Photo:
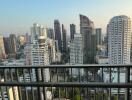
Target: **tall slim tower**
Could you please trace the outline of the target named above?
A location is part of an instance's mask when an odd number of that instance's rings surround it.
[[[59,51],[61,52],[62,50],[62,46],[61,33],[61,29],[59,20],[54,20],[54,26],[55,36],[55,40],[59,41],[58,42]]]
[[[10,52],[10,44],[9,37],[5,37],[3,38],[4,42],[4,46],[6,55],[7,55],[7,57]]]
[[[62,43],[63,47],[62,45],[63,49],[62,47],[62,52],[65,53],[67,52],[67,43],[66,36],[67,38],[66,29],[64,27],[63,23],[62,26]]]
[[[49,44],[47,40],[47,29],[42,26],[43,25],[33,24],[33,27],[31,29],[31,40],[32,40],[30,45],[28,46],[27,47],[25,52],[29,54],[27,54],[27,59],[29,63],[29,64],[34,65],[49,65],[49,57],[48,44]],[[45,75],[44,78],[46,82],[49,81],[49,68],[48,70],[47,68],[43,70]],[[33,75],[33,79],[35,79],[35,70],[32,70]],[[39,71],[40,74],[37,76],[39,76],[40,80],[42,79],[41,74],[40,76],[41,72]],[[30,49],[30,53],[29,51]]]
[[[32,28],[31,26],[31,42],[33,43],[38,41],[39,39],[39,43],[40,42],[47,38],[47,29],[42,26],[43,25],[39,25],[35,23],[34,23]]]
[[[131,23],[130,18],[124,15],[120,15],[122,16],[116,16],[111,19],[109,23],[107,28],[108,36],[108,52],[109,60],[109,64],[130,64],[130,57],[131,41]]]
[[[48,28],[47,37],[51,39],[55,40],[54,31],[52,28]]]
[[[70,24],[70,37],[72,41],[74,39],[74,35],[76,32],[76,26],[74,24]]]
[[[102,43],[102,32],[101,28],[97,28],[95,29],[96,33],[96,43],[97,45],[101,45]]]
[[[84,64],[90,64],[95,62],[95,53],[96,55],[95,51],[96,52],[94,48],[94,52],[93,50],[93,48],[92,44],[94,40],[95,42],[95,38],[92,38],[94,34],[94,25],[92,21],[88,19],[90,18],[86,17],[88,16],[80,15],[80,33],[82,34],[83,42],[83,60]],[[97,47],[93,47],[95,48]]]
[[[0,35],[0,59],[3,58],[5,58],[5,49],[4,45],[3,36]]]
[[[14,34],[10,34],[9,38],[10,48],[10,57],[16,58],[14,57],[16,57],[17,49],[16,39],[16,35]]]
[[[70,46],[70,64],[74,65],[75,64],[83,64],[83,47],[82,42],[83,44],[82,34],[80,34],[76,33],[75,35],[74,33],[74,39],[71,41]],[[78,70],[80,69],[74,68],[72,70],[72,75],[74,76],[78,76],[79,74],[78,72],[80,71],[81,76],[82,75],[84,74],[84,70],[82,69]]]
[[[32,28],[31,26],[31,40],[32,44],[33,42],[38,40],[38,34],[40,33],[39,29],[39,25],[35,23],[34,23]]]

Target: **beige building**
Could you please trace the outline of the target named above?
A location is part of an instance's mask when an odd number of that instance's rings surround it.
[[[4,45],[3,36],[0,35],[0,59],[6,58],[5,57],[5,50]]]

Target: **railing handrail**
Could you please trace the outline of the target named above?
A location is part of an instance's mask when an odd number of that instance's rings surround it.
[[[132,68],[132,64],[118,64],[114,65],[110,64],[79,64],[75,65],[41,65],[33,66],[35,65],[25,66],[20,66],[18,65],[14,66],[16,65],[12,66],[0,66],[0,69],[15,68],[30,68],[28,69],[33,68],[44,68],[42,67],[47,68],[110,68],[108,67],[113,68],[122,68],[127,67],[125,68],[129,67],[127,68]]]
[[[132,83],[110,83],[96,82],[91,82],[87,83],[87,82],[82,83],[78,82],[55,82],[57,83],[53,82],[2,82],[1,81],[0,86],[25,86],[29,87],[27,86],[34,87],[83,87],[98,88],[132,88]]]

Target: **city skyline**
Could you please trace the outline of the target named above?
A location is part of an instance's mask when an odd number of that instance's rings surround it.
[[[12,0],[5,0],[0,3],[0,50],[0,100],[131,100],[132,98],[132,27],[131,21],[132,15],[131,10],[132,12],[132,1],[128,0],[58,0]]]
[[[33,0],[32,1],[25,0],[21,1],[13,0],[12,1],[4,0],[5,1],[1,1],[0,6],[1,6],[0,13],[1,11],[0,21],[1,21],[0,25],[1,29],[0,30],[0,34],[11,33],[26,33],[26,32],[30,33],[30,29],[29,29],[32,24],[32,23],[36,22],[37,23],[42,24],[45,26],[54,28],[53,27],[54,19],[58,19],[60,22],[60,24],[64,24],[67,30],[68,30],[68,35],[70,32],[69,33],[70,24],[74,23],[77,27],[77,32],[79,32],[79,14],[83,14],[87,16],[94,22],[95,28],[102,28],[103,33],[105,33],[107,24],[110,21],[108,20],[114,16],[122,15],[126,15],[130,17],[131,19],[132,15],[130,12],[132,9],[131,4],[132,6],[132,1],[128,0],[127,1],[115,0],[108,1],[104,0],[99,0],[101,1],[96,0],[92,1],[88,0],[84,0],[83,2],[80,0],[73,1],[69,0],[65,1],[57,0],[59,1],[47,0],[42,1],[38,0],[37,1]],[[112,3],[112,8],[111,6]]]

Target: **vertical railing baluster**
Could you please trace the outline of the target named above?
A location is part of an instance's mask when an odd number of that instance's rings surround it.
[[[95,87],[94,94],[94,100],[96,100],[96,89]]]
[[[71,78],[70,82],[74,82],[72,80],[73,76],[72,71],[72,67],[71,69],[71,74],[70,78]]]
[[[67,87],[63,88],[65,89],[65,97],[67,100]]]
[[[58,81],[58,68],[56,67],[57,79],[57,83]]]
[[[126,68],[126,83],[130,83],[130,67],[128,65]],[[126,100],[130,100],[130,88],[126,88],[125,99]]]
[[[109,75],[110,75],[109,78],[110,76],[109,82],[111,83],[112,82],[111,78],[112,74],[111,68],[110,66]],[[111,87],[109,90],[109,100],[111,100]]]
[[[66,77],[65,73],[66,75],[66,68],[64,68],[64,83],[66,80],[65,75]]]
[[[11,79],[11,82],[13,82],[13,77],[12,73],[13,73],[11,68],[10,67],[9,71]],[[16,98],[14,88],[15,86],[10,87],[12,88],[12,91],[14,100],[16,100]]]
[[[86,76],[87,84],[89,80],[88,79],[89,75],[88,74],[88,68],[86,68]],[[89,97],[88,87],[86,88],[87,90],[87,96]]]
[[[35,66],[35,72],[36,78],[36,82],[39,82],[39,77],[40,79],[39,74],[39,68],[36,68]],[[37,87],[38,96],[38,100],[41,100],[40,87],[39,86],[35,86]]]
[[[45,78],[44,80],[45,77],[44,74],[44,70],[46,69],[42,68],[41,67],[41,72],[42,82],[45,82]],[[46,90],[46,89],[43,85],[43,96],[44,100],[46,100],[46,92],[45,94]]]
[[[1,88],[2,100],[5,100],[5,98],[3,90],[4,87],[1,86]],[[6,88],[6,92],[9,92],[7,90]],[[9,99],[9,96],[8,97]]]
[[[73,100],[75,100],[75,94],[74,93],[75,87],[72,87],[72,93],[73,95],[72,96]]]
[[[5,100],[5,93],[4,95],[5,91],[6,89],[6,92],[9,99],[9,95],[11,94],[8,93],[9,87],[7,86],[4,87],[3,85],[3,88],[0,90],[4,90],[4,92],[2,92],[2,100]],[[9,74],[5,72],[9,70],[7,69],[3,69],[3,73],[4,77],[3,76],[4,80],[2,81],[7,82],[8,81],[7,76],[10,76],[6,74]],[[14,95],[13,94],[13,96],[14,96]]]
[[[4,96],[2,86],[0,86],[0,88],[1,92],[0,90],[1,95],[0,93],[1,97],[1,100],[5,99],[4,98]],[[9,96],[8,97],[9,99]]]
[[[80,68],[78,68],[78,72],[79,84],[80,82]]]
[[[24,68],[22,69],[23,73],[23,79],[25,83],[26,81],[25,73],[26,75],[25,70]],[[28,100],[28,96],[27,87],[25,87],[25,92],[26,100]]]
[[[80,100],[82,100],[81,93],[81,87],[79,87],[80,96]]]
[[[58,87],[58,91],[59,97],[58,96],[59,100],[60,100],[60,87]]]
[[[59,82],[58,73],[58,68],[56,67],[57,79],[57,84]],[[58,96],[59,100],[60,100],[60,88],[58,86],[58,90],[57,93],[58,91]]]
[[[50,70],[50,82],[52,82],[53,75],[54,73],[54,68],[52,71],[52,68],[48,69]],[[52,88],[54,87],[50,87],[52,96],[51,95],[51,100],[53,100],[53,92]],[[51,72],[53,71],[53,73]]]
[[[66,68],[64,68],[64,82],[66,82],[66,77],[65,79],[66,74],[65,76],[66,72]],[[67,96],[66,87],[64,87],[65,98],[67,98]]]
[[[3,89],[5,87],[1,86],[0,87],[1,92],[0,90],[1,94],[1,96],[2,100],[4,100],[4,96]],[[1,69],[2,71],[0,74],[1,74],[0,79],[0,83],[2,81],[2,77],[4,80],[4,70],[6,69]],[[6,93],[7,91],[7,86],[6,88]],[[3,78],[2,76],[3,73]],[[8,97],[9,99],[9,96]]]
[[[22,99],[21,87],[19,85],[18,88],[19,100],[23,100]],[[18,71],[18,68],[16,68],[16,72],[17,82],[19,82],[19,74],[20,68]]]
[[[104,81],[104,70],[102,66],[101,70],[101,74],[102,76],[101,77],[103,83]],[[104,89],[102,87],[101,91],[102,89],[102,100],[104,100]]]
[[[30,82],[34,81],[32,80],[33,78],[32,73],[31,69],[32,71],[31,67],[30,69],[27,70],[29,70]],[[34,93],[34,89],[31,85],[31,88],[32,100],[35,100]]]
[[[104,70],[102,66],[102,72],[101,70],[102,74],[102,82],[104,82]]]
[[[120,83],[120,68],[118,66],[117,70],[118,78],[118,83]],[[120,95],[119,92],[120,94],[120,89],[118,87],[118,92],[117,96],[118,100],[119,100]]]

